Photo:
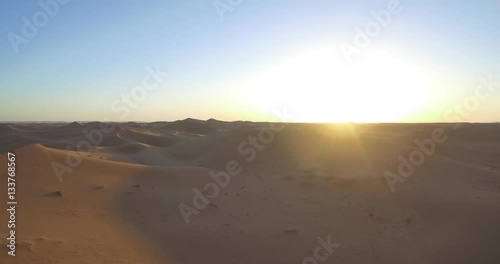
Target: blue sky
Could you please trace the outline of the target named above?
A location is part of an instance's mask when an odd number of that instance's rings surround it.
[[[492,74],[500,81],[500,4],[496,1],[400,1],[404,11],[393,16],[391,21],[349,65],[344,59],[338,45],[353,42],[356,26],[361,28],[372,19],[371,12],[387,9],[387,1],[331,1],[325,0],[303,1],[265,0],[257,1],[243,0],[220,19],[211,0],[169,1],[70,1],[66,4],[58,4],[59,9],[38,32],[15,52],[8,37],[9,32],[22,36],[23,16],[32,21],[34,14],[43,10],[38,1],[5,0],[0,3],[0,36],[0,84],[1,90],[0,121],[48,121],[135,120],[139,121],[174,120],[190,117],[203,119],[212,118],[228,120],[271,120],[274,108],[288,107],[297,113],[300,121],[443,121],[443,113],[472,94],[480,76]],[[158,88],[148,92],[147,98],[123,115],[112,110],[113,103],[141,83],[149,67],[158,67],[170,73]],[[377,81],[371,88],[369,82],[354,85],[348,81],[329,83],[318,88],[314,84],[319,77],[314,73],[328,67],[321,57],[336,61],[330,72],[333,77],[345,75],[345,68],[355,72],[354,79],[362,79],[369,75],[377,76]],[[500,88],[487,99],[480,102],[480,106],[465,121],[500,121]],[[384,77],[397,89],[401,85],[403,93],[387,94]],[[343,107],[356,114],[346,115],[328,103],[344,101]],[[416,98],[420,100],[407,109],[401,109],[401,116],[388,113],[397,111]],[[372,95],[375,103],[365,101],[366,94]],[[398,76],[395,81],[386,73],[392,71]],[[374,105],[387,110],[373,113]],[[423,83],[422,93],[419,86],[405,83]],[[294,75],[311,71],[300,78]]]

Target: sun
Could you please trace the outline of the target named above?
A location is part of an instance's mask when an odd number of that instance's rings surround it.
[[[365,54],[356,61],[349,64],[331,48],[324,49],[314,49],[272,66],[252,77],[247,86],[247,98],[255,105],[262,110],[272,112],[272,109],[285,106],[292,111],[297,118],[296,122],[404,122],[405,117],[423,108],[430,92],[431,88],[421,68],[417,67],[413,61],[400,59],[394,54],[382,52]]]

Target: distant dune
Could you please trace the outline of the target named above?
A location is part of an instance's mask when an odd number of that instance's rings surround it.
[[[447,124],[279,124],[187,119],[173,122],[133,123],[0,124],[0,164],[5,172],[8,151],[15,153],[17,161],[18,221],[17,255],[14,259],[7,255],[5,238],[1,240],[0,263],[164,263],[187,264],[214,263],[299,263],[313,255],[319,238],[331,237],[332,242],[341,244],[332,252],[320,251],[330,257],[323,263],[482,263],[500,264],[500,206],[500,124],[464,124],[456,130]],[[414,166],[414,172],[390,188],[386,176],[388,170],[397,175],[402,162],[398,157],[409,160],[413,151],[422,151],[415,142],[431,138],[436,127],[444,129],[447,142],[437,143],[432,155],[425,155],[422,165]],[[229,173],[237,170],[224,188],[212,176],[222,171]],[[6,205],[6,179],[0,185],[0,204]],[[181,203],[198,211],[186,218],[180,210]],[[207,200],[202,209],[197,209],[192,199],[198,195]],[[0,233],[5,233],[6,210],[0,210]],[[58,176],[53,166],[61,171],[61,165],[69,169]],[[218,189],[203,189],[207,184]]]

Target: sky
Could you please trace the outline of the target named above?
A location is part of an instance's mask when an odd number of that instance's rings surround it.
[[[227,120],[321,122],[500,122],[500,2],[495,0],[473,1],[418,0],[352,1],[328,0],[210,0],[146,1],[52,0],[30,1],[5,0],[0,2],[0,121],[169,121],[187,118]],[[276,112],[290,112],[286,121]]]

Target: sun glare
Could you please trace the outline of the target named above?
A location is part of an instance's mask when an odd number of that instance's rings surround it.
[[[316,49],[275,65],[253,77],[248,86],[248,97],[251,102],[266,111],[272,112],[272,109],[285,106],[297,116],[297,122],[393,122],[406,121],[405,117],[423,107],[431,89],[422,71],[416,66],[414,61],[406,61],[385,53],[372,53],[360,56],[360,59],[349,64],[330,49]]]

